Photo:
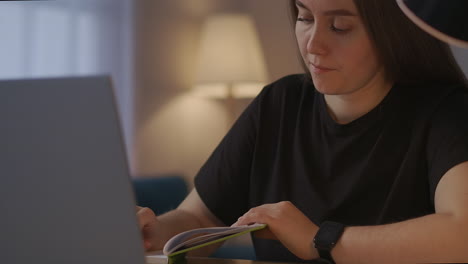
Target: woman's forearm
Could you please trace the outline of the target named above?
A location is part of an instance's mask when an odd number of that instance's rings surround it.
[[[347,227],[337,245],[332,252],[333,257],[337,263],[444,263],[454,262],[461,263],[468,262],[468,217],[458,217],[448,214],[434,214],[393,224],[377,226]]]

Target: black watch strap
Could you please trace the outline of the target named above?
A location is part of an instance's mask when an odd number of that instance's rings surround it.
[[[321,224],[317,233],[314,238],[314,244],[315,248],[317,248],[320,258],[334,264],[335,263],[331,255],[331,251],[341,237],[341,236],[344,231],[345,226],[340,223],[330,221],[326,221]]]
[[[330,251],[326,250],[318,250],[320,258],[325,261],[327,261],[324,263],[331,264],[336,264],[333,259]]]

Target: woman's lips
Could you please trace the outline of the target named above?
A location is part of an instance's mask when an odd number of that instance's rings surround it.
[[[320,74],[321,73],[326,73],[334,70],[335,69],[328,68],[320,65],[316,65],[312,63],[309,63],[309,64],[311,67],[311,71],[314,73]]]

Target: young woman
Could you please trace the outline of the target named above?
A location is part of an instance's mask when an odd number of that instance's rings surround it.
[[[148,247],[156,247],[175,232],[198,226],[251,224],[255,222],[268,224],[268,230],[253,238],[258,260],[303,261],[321,257],[339,263],[405,263],[468,262],[468,143],[468,92],[465,79],[447,46],[423,32],[406,19],[393,0],[290,0],[297,41],[307,74],[288,76],[266,87],[246,110],[195,177],[195,189],[177,210],[156,218],[148,209],[142,209],[138,212]]]

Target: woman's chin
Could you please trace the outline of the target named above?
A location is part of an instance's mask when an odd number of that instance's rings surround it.
[[[314,83],[315,89],[320,93],[326,95],[334,95],[343,94],[335,86],[323,85],[324,84],[318,85]]]

